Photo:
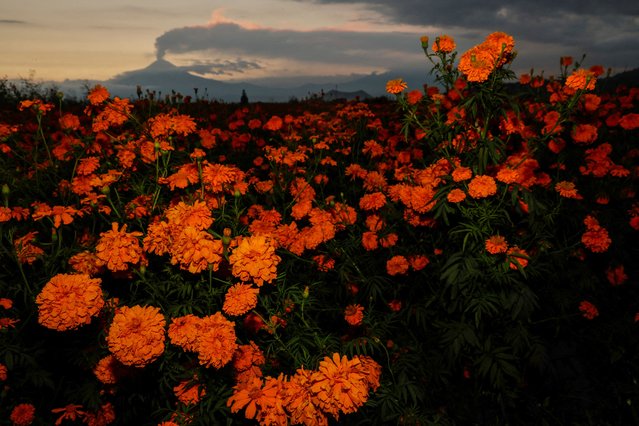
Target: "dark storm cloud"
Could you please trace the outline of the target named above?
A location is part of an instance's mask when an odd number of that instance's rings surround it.
[[[605,65],[621,67],[629,66],[639,66],[639,50],[637,46],[639,38],[639,3],[635,0],[617,0],[609,2],[598,0],[490,0],[470,0],[452,1],[430,0],[288,0],[312,4],[360,4],[378,12],[394,23],[442,27],[458,39],[478,43],[490,32],[503,31],[513,35],[517,41],[530,46],[535,45],[535,51],[521,52],[532,57],[543,56],[544,46],[550,51],[562,50],[564,54],[577,56],[586,53],[592,58],[600,61],[607,60]]]
[[[201,27],[187,27],[170,30],[156,39],[157,54],[160,59],[167,53],[180,54],[197,51],[217,50],[238,57],[262,57],[290,59],[307,62],[319,62],[333,64],[356,63],[360,65],[378,65],[379,55],[383,54],[389,57],[398,56],[398,62],[401,53],[421,55],[418,38],[415,34],[338,31],[326,30],[302,31],[267,29],[248,29],[233,23],[219,23],[211,26]]]

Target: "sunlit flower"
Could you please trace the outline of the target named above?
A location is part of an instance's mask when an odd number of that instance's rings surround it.
[[[38,322],[45,327],[55,330],[61,331],[75,329],[82,325],[90,323],[92,318],[100,312],[105,303],[100,285],[101,279],[91,277],[85,274],[58,274],[48,281],[36,298],[36,302],[38,306]]]
[[[456,44],[453,38],[447,35],[443,35],[436,37],[433,43],[432,48],[433,52],[449,53],[453,52],[456,48]]]
[[[144,307],[138,305],[131,307],[124,306],[117,309],[110,326],[106,339],[109,349],[122,364],[137,367],[142,367],[154,361],[164,352],[165,332],[165,319],[159,308],[150,306]]]
[[[482,82],[487,80],[489,75],[494,71],[498,57],[498,54],[493,49],[483,45],[478,45],[465,52],[460,58],[458,68],[462,74],[464,74],[469,82]]]
[[[397,79],[389,80],[386,84],[386,92],[390,94],[398,94],[405,90],[408,86],[406,82],[402,79],[401,78]]]

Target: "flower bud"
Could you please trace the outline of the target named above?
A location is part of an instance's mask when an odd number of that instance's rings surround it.
[[[4,197],[8,197],[10,193],[10,189],[8,185],[6,183],[2,185],[2,194]]]

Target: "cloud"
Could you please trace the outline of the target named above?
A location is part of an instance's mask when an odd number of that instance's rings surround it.
[[[441,27],[461,41],[479,43],[486,34],[495,31],[504,31],[514,36],[517,41],[527,45],[537,45],[540,51],[530,52],[530,56],[539,57],[544,48],[553,51],[557,48],[563,48],[563,54],[580,55],[585,52],[591,57],[612,62],[603,65],[618,66],[631,63],[639,67],[639,49],[636,41],[639,37],[639,3],[635,0],[618,0],[611,2],[596,0],[537,0],[533,3],[528,0],[460,0],[452,2],[437,0],[286,0],[293,2],[315,4],[362,4],[394,23]]]
[[[0,19],[0,25],[6,24],[9,25],[24,25],[29,24],[25,21],[9,19]]]
[[[202,75],[215,75],[213,76],[243,74],[244,72],[252,70],[258,70],[263,68],[260,64],[254,61],[249,61],[241,59],[213,61],[206,61],[199,59],[194,59],[187,65],[179,67],[187,71]]]

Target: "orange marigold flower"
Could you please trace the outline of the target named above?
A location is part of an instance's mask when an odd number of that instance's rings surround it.
[[[123,271],[128,269],[130,263],[131,265],[139,263],[142,257],[143,251],[138,238],[142,233],[137,231],[128,233],[126,231],[127,224],[122,225],[122,229],[118,229],[118,223],[112,222],[112,230],[100,233],[100,238],[95,248],[97,256],[101,265],[105,265],[110,271]]]
[[[371,251],[377,249],[379,245],[379,242],[377,234],[375,232],[367,231],[362,234],[362,246],[366,249],[364,250]]]
[[[458,188],[453,188],[447,195],[447,201],[453,203],[458,203],[462,201],[466,198],[466,195],[463,190],[462,190]]]
[[[514,48],[515,42],[513,37],[505,33],[501,32],[494,32],[487,36],[484,43],[494,49],[495,53],[499,58],[499,62],[496,66],[501,66],[508,62],[512,59],[512,53]]]
[[[594,217],[589,215],[584,220],[587,230],[582,236],[581,241],[589,250],[595,253],[601,253],[607,251],[607,250],[612,242],[606,229],[600,226],[598,222]]]
[[[237,347],[236,337],[234,323],[228,320],[219,312],[202,319],[200,323],[200,333],[196,345],[196,349],[200,364],[209,367],[213,367],[218,369],[230,362]]]
[[[91,89],[87,96],[88,101],[93,105],[97,105],[102,103],[110,97],[109,91],[103,86],[98,84]]]
[[[581,312],[584,318],[591,320],[598,316],[599,312],[596,306],[590,302],[586,301],[581,301],[579,305],[579,309]]]
[[[408,261],[405,257],[400,255],[396,255],[387,261],[386,266],[387,274],[395,276],[393,275],[405,274],[408,270],[410,265]]]
[[[422,100],[423,94],[421,90],[415,89],[406,94],[406,98],[409,104],[411,105],[415,105],[420,102],[421,98]]]
[[[584,198],[579,194],[574,182],[564,181],[560,181],[555,186],[555,190],[563,197],[568,198],[577,199],[579,200]]]
[[[93,369],[93,372],[97,379],[104,384],[111,385],[117,383],[118,379],[124,374],[124,366],[111,354],[100,359]]]
[[[259,293],[259,288],[254,288],[248,284],[239,283],[232,286],[227,290],[223,306],[223,311],[228,315],[236,316],[244,314],[254,308],[257,304],[257,296]]]
[[[528,253],[524,250],[517,246],[513,246],[507,250],[507,254],[510,262],[509,265],[510,269],[517,270],[519,267],[524,268],[528,265],[529,262],[528,257]]]
[[[596,126],[589,124],[579,124],[572,129],[571,135],[572,139],[577,143],[590,144],[596,140],[598,135],[598,131]]]
[[[22,264],[31,264],[35,262],[40,256],[44,254],[44,250],[31,243],[35,240],[35,238],[38,233],[36,231],[32,231],[14,240],[14,247],[18,261]]]
[[[83,405],[73,404],[67,404],[65,407],[55,408],[50,411],[54,414],[60,413],[60,415],[54,424],[57,426],[61,425],[64,420],[68,420],[75,421],[82,418],[86,413],[81,409]]]
[[[468,167],[462,166],[458,166],[460,167],[455,168],[451,174],[452,177],[454,182],[458,182],[467,180],[472,178],[472,171],[473,170]]]
[[[380,364],[375,361],[374,359],[369,356],[363,355],[356,355],[352,358],[360,360],[361,368],[364,371],[366,380],[369,387],[372,391],[376,391],[379,388],[382,368]]]
[[[101,287],[101,278],[92,278],[85,274],[58,274],[50,279],[35,299],[38,306],[38,322],[48,328],[60,331],[75,329],[84,324],[89,324],[92,317],[98,315],[105,303]]]
[[[493,49],[488,46],[482,44],[474,47],[467,51],[461,56],[458,67],[459,71],[463,73],[469,82],[482,82],[486,81],[495,68],[498,57],[498,53]]]
[[[115,97],[113,101],[109,104],[93,119],[92,130],[97,133],[108,130],[112,126],[117,126],[126,122],[129,118],[130,113],[133,108],[128,99],[122,99]]]
[[[193,380],[184,380],[177,384],[173,389],[175,395],[178,400],[182,403],[186,405],[194,405],[198,403],[206,394],[206,389],[204,385],[197,382]],[[197,380],[197,377],[194,378]]]
[[[639,113],[628,113],[621,117],[618,123],[619,126],[626,130],[631,130],[639,128]]]
[[[456,44],[453,38],[447,35],[443,35],[436,37],[433,43],[432,48],[433,52],[449,53],[453,52],[456,48]]]
[[[185,203],[181,201],[176,205],[166,210],[165,214],[170,225],[192,226],[198,230],[204,230],[209,228],[214,221],[210,209],[205,202],[197,200],[191,205]]]
[[[386,92],[390,94],[398,94],[405,90],[408,86],[406,82],[402,79],[401,78],[397,79],[389,80],[386,84]]]
[[[290,420],[291,424],[301,424],[309,426],[328,426],[328,419],[318,406],[313,394],[310,389],[312,384],[312,371],[300,367],[296,372],[285,384],[283,395],[283,403],[286,409],[290,414]]]
[[[581,68],[574,71],[571,75],[566,78],[565,85],[568,87],[575,90],[594,90],[596,82],[596,77],[594,73],[588,70]]]
[[[261,377],[261,371],[258,367],[265,364],[265,356],[261,349],[251,340],[248,345],[239,345],[233,355],[232,361],[235,371],[239,373],[251,370],[255,372],[257,377]]]
[[[484,175],[480,175],[474,177],[470,182],[468,186],[468,193],[471,197],[476,198],[483,198],[488,197],[495,194],[497,190],[495,179],[490,176]]]
[[[386,203],[386,197],[383,193],[379,192],[372,193],[366,194],[362,196],[359,202],[359,206],[362,210],[371,211],[378,210],[383,207]]]
[[[494,235],[487,239],[485,243],[485,247],[488,252],[492,254],[506,253],[508,246],[506,239],[502,236],[498,235]]]
[[[326,357],[320,363],[317,371],[313,372],[311,379],[311,391],[317,406],[337,419],[340,413],[349,414],[357,411],[368,399],[369,389],[366,373],[362,367],[361,362],[358,358],[349,359],[345,356],[340,357],[339,353],[334,353],[332,357]]]
[[[198,317],[192,314],[188,314],[184,316],[173,318],[168,328],[168,335],[171,343],[180,346],[185,350],[190,351],[195,351],[197,346],[197,341],[200,331],[201,318]]]
[[[117,309],[107,335],[106,340],[110,351],[122,364],[137,367],[143,367],[156,359],[164,352],[165,332],[166,321],[159,308],[151,306],[144,307],[138,305],[131,307],[125,306]]]
[[[410,265],[413,270],[418,271],[424,269],[430,262],[429,258],[427,256],[423,255],[415,255],[413,256],[409,256],[408,260]]]
[[[281,259],[275,252],[275,246],[264,236],[258,235],[245,238],[244,237],[229,257],[229,262],[232,268],[232,275],[245,282],[252,281],[258,286],[262,286],[264,282],[271,283],[277,276],[277,266]]]
[[[62,130],[77,130],[80,126],[80,120],[75,114],[67,113],[60,117],[58,121]]]
[[[84,423],[88,426],[105,426],[113,422],[116,418],[114,409],[111,403],[107,402],[98,408],[97,412],[91,413],[86,413],[84,417]]]
[[[13,306],[13,300],[8,298],[0,298],[0,307],[4,308],[5,309],[11,309]]]
[[[179,264],[180,268],[195,274],[200,272],[206,269],[210,266],[214,271],[218,270],[221,262],[224,249],[222,240],[214,239],[212,235],[205,231],[197,229],[191,226],[186,226],[176,237],[174,243],[170,248],[171,258],[171,263],[174,265]]]
[[[13,424],[13,426],[27,426],[31,425],[35,418],[35,408],[32,404],[28,403],[22,403],[15,406],[12,410],[9,417]]]
[[[253,377],[250,381],[237,384],[234,388],[233,394],[227,401],[227,405],[230,409],[232,413],[236,413],[245,407],[245,417],[248,419],[253,419],[257,416],[258,411],[267,405],[268,395],[263,390],[263,380],[258,377]]]
[[[283,122],[282,118],[276,115],[274,115],[264,124],[263,129],[265,130],[276,131],[280,130],[283,124]]]
[[[496,175],[496,179],[501,182],[506,184],[510,184],[515,183],[519,181],[520,176],[519,172],[515,169],[508,168],[503,166]]]
[[[358,304],[351,304],[346,307],[344,313],[344,318],[350,325],[357,326],[361,325],[364,316],[363,311],[364,313],[364,307]]]

